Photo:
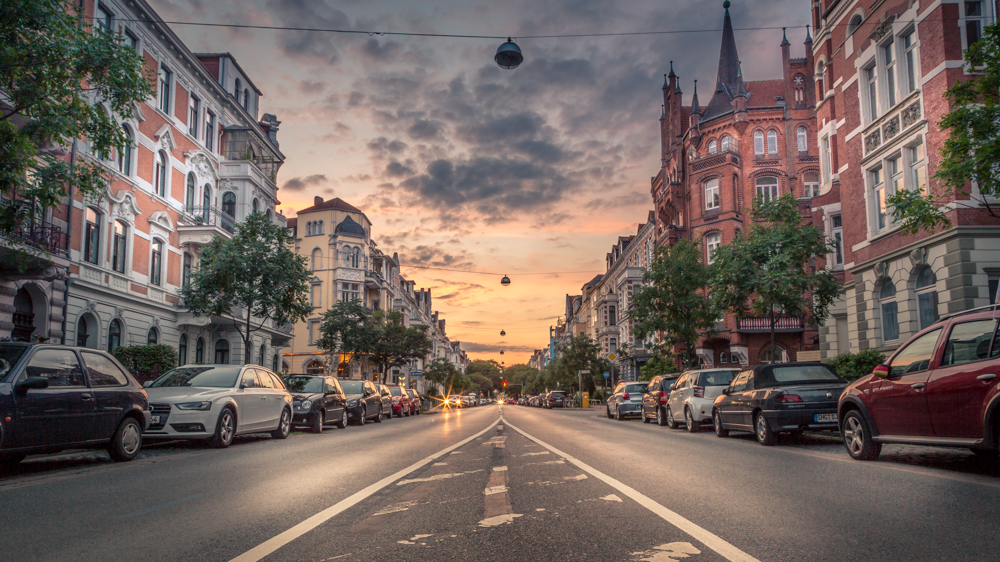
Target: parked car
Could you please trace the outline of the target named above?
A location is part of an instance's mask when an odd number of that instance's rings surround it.
[[[693,433],[699,431],[703,422],[711,422],[713,405],[716,399],[731,382],[739,371],[735,369],[705,369],[684,372],[674,383],[669,394],[666,416],[666,425],[673,430],[683,423],[687,430]]]
[[[460,395],[449,395],[446,399],[444,403],[445,406],[455,408],[460,408],[464,407],[464,401]]]
[[[474,393],[469,393],[471,394],[466,395],[467,404],[472,407],[475,407],[479,405],[478,395]]]
[[[608,418],[614,417],[620,421],[630,417],[642,416],[642,400],[649,383],[645,381],[639,381],[637,382],[620,382],[615,388],[613,394],[609,398],[606,405],[606,410]]]
[[[1000,372],[1000,335],[997,331],[996,306],[969,311],[942,319],[913,336],[871,374],[851,383],[840,397],[837,410],[845,446],[852,457],[859,460],[872,460],[877,458],[884,443],[902,443],[969,448],[978,455],[997,458],[1000,432],[1000,390],[997,385]]]
[[[382,384],[377,384],[381,399],[382,405],[381,413],[388,419],[392,419],[392,403],[393,397],[389,388],[388,385]]]
[[[482,397],[484,398],[480,398],[479,403],[480,406],[484,406],[489,405],[490,401],[488,398]]]
[[[208,439],[213,446],[222,448],[230,445],[234,437],[241,434],[270,432],[273,438],[286,439],[291,429],[292,411],[292,398],[279,377],[265,368],[257,366],[203,365],[187,365],[169,371],[155,380],[145,384],[153,417],[145,435],[152,439]]]
[[[146,393],[130,374],[110,355],[102,351],[58,345],[18,343],[0,343],[0,411],[5,415],[0,427],[0,462],[9,465],[18,463],[30,454],[50,453],[69,448],[105,448],[115,462],[133,460],[142,448],[142,433],[149,424],[151,417]]]
[[[543,407],[550,409],[555,408],[562,408],[569,405],[569,400],[564,391],[551,391],[544,396],[543,401]]]
[[[391,385],[385,385],[389,390],[391,397],[391,403],[390,416],[401,417],[410,415],[410,397],[403,388],[398,385],[393,384]]]
[[[318,375],[294,375],[283,378],[286,386],[292,396],[293,413],[292,426],[297,427],[304,426],[310,428],[313,433],[321,433],[328,422],[332,420],[338,428],[346,428],[348,420],[345,394],[338,381],[334,377]]]
[[[673,384],[678,378],[677,374],[656,376],[652,379],[645,390],[641,400],[641,418],[646,424],[654,418],[660,426],[667,425],[666,407],[668,398]]]
[[[418,415],[421,413],[421,409],[422,401],[420,396],[415,389],[405,389],[410,399],[409,406],[410,404],[410,411],[411,415]]]
[[[712,412],[715,431],[719,437],[726,437],[730,430],[751,431],[762,445],[774,445],[778,435],[783,432],[820,431],[838,431],[837,399],[847,386],[846,382],[824,363],[782,363],[755,366],[739,373],[714,403]]]
[[[368,420],[382,422],[383,408],[381,393],[373,382],[360,380],[340,380],[340,384],[344,391],[347,403],[348,418],[363,426]]]

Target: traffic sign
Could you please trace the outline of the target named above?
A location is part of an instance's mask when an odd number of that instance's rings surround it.
[[[610,376],[609,372],[604,372],[603,374],[604,378],[609,378]]]
[[[616,355],[614,353],[610,353],[608,356],[609,360],[613,361],[614,360],[616,359]]]
[[[411,371],[410,374],[411,378],[417,378],[422,376],[422,372],[420,371]]]

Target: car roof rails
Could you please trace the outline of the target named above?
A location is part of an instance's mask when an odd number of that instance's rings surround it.
[[[1000,310],[1000,304],[994,304],[992,305],[988,305],[946,315],[939,318],[939,322],[945,320],[965,315],[988,311],[996,311]]]

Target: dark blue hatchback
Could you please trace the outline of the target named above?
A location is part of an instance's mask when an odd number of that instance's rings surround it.
[[[132,460],[139,452],[142,442],[142,433],[149,424],[150,416],[147,394],[129,373],[111,355],[97,350],[49,344],[0,343],[0,463],[16,464],[29,454],[50,453],[72,448],[106,448],[115,461]]]

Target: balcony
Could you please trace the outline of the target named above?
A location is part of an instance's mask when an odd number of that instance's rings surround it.
[[[715,153],[701,155],[690,160],[692,171],[700,171],[726,164],[730,164],[738,166],[740,163],[739,142],[733,138],[725,148],[721,148]]]
[[[737,319],[737,326],[736,331],[743,333],[770,333],[771,319],[766,317],[741,317]],[[774,331],[784,333],[797,332],[801,332],[805,330],[804,322],[802,317],[777,317]]]
[[[187,210],[178,217],[177,225],[181,244],[190,243],[201,245],[208,244],[214,236],[220,236],[231,237],[235,231],[236,221],[230,214],[213,207],[194,207]]]
[[[385,282],[381,275],[376,272],[372,271],[365,271],[365,284],[366,288],[371,289],[380,289],[385,287]]]
[[[52,266],[63,267],[68,266],[68,257],[65,248],[65,234],[60,227],[44,221],[31,221],[17,226],[7,231],[0,231],[0,238],[5,239],[5,243],[0,244],[0,271],[16,273],[16,276],[25,276],[31,278],[39,276],[46,277],[53,275]]]

